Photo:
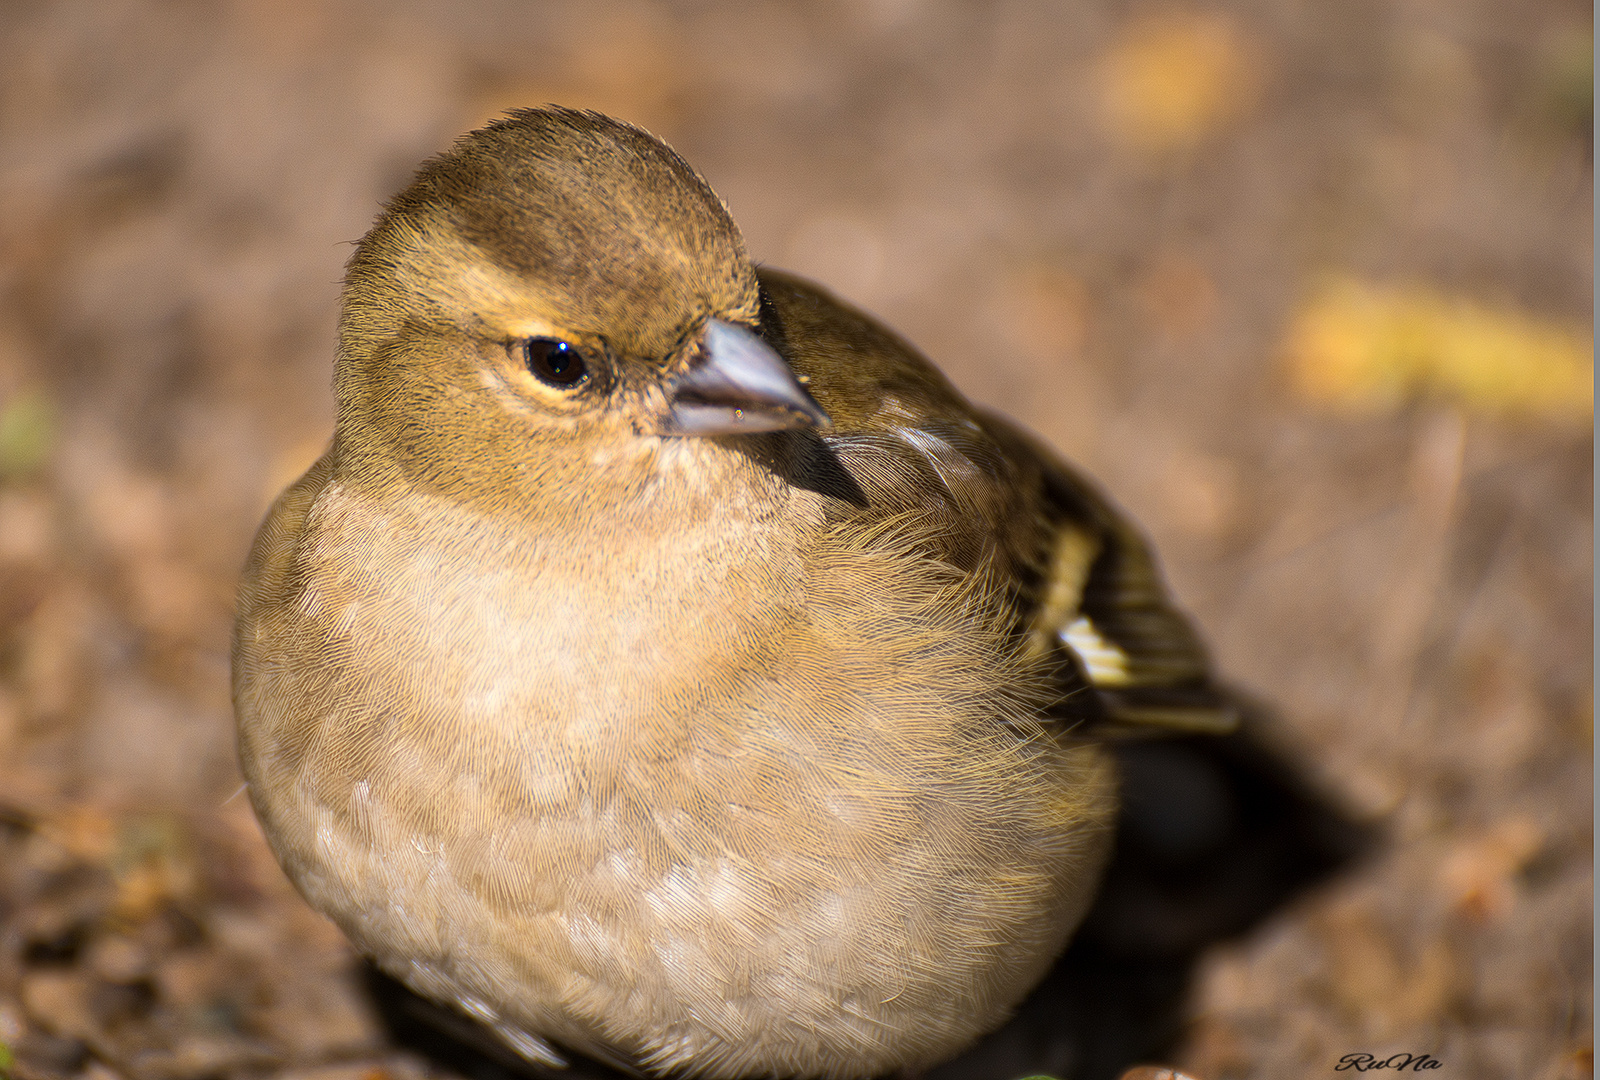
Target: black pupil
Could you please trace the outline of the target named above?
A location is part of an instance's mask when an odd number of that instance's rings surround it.
[[[557,386],[571,386],[583,380],[586,375],[586,367],[580,354],[566,342],[551,339],[537,338],[528,341],[525,347],[527,367],[531,373],[547,383]]]

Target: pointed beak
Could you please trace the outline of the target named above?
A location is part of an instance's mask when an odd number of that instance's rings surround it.
[[[808,427],[829,428],[832,420],[809,394],[780,355],[748,329],[714,319],[707,322],[700,354],[688,369],[668,383],[669,405],[659,432],[664,435],[701,436],[757,433]]]

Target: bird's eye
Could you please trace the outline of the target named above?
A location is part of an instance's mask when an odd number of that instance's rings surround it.
[[[524,361],[529,372],[548,385],[564,389],[571,388],[583,382],[588,377],[588,369],[581,353],[567,342],[549,338],[532,338],[523,342],[522,349]]]

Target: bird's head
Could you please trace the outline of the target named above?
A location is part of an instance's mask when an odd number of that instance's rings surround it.
[[[349,262],[340,332],[339,437],[347,453],[364,456],[437,488],[480,492],[553,479],[672,440],[824,426],[830,421],[778,354],[758,336],[759,285],[737,228],[719,198],[680,157],[646,132],[593,113],[548,108],[519,110],[465,137],[422,167],[412,184],[388,204]]]

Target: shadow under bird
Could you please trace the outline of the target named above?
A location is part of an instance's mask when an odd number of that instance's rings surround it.
[[[909,344],[810,283],[753,265],[726,207],[685,161],[644,131],[596,114],[551,108],[519,111],[463,138],[387,204],[347,267],[337,367],[338,422],[329,451],[271,507],[243,579],[232,663],[240,752],[253,803],[273,850],[298,889],[381,967],[416,991],[484,1022],[530,1061],[557,1066],[569,1050],[646,1074],[851,1078],[922,1070],[950,1057],[999,1024],[1048,969],[1093,898],[1116,816],[1115,770],[1101,740],[1126,732],[1225,731],[1234,723],[1188,623],[1171,607],[1146,544],[1095,489],[1013,424],[974,408]]]

